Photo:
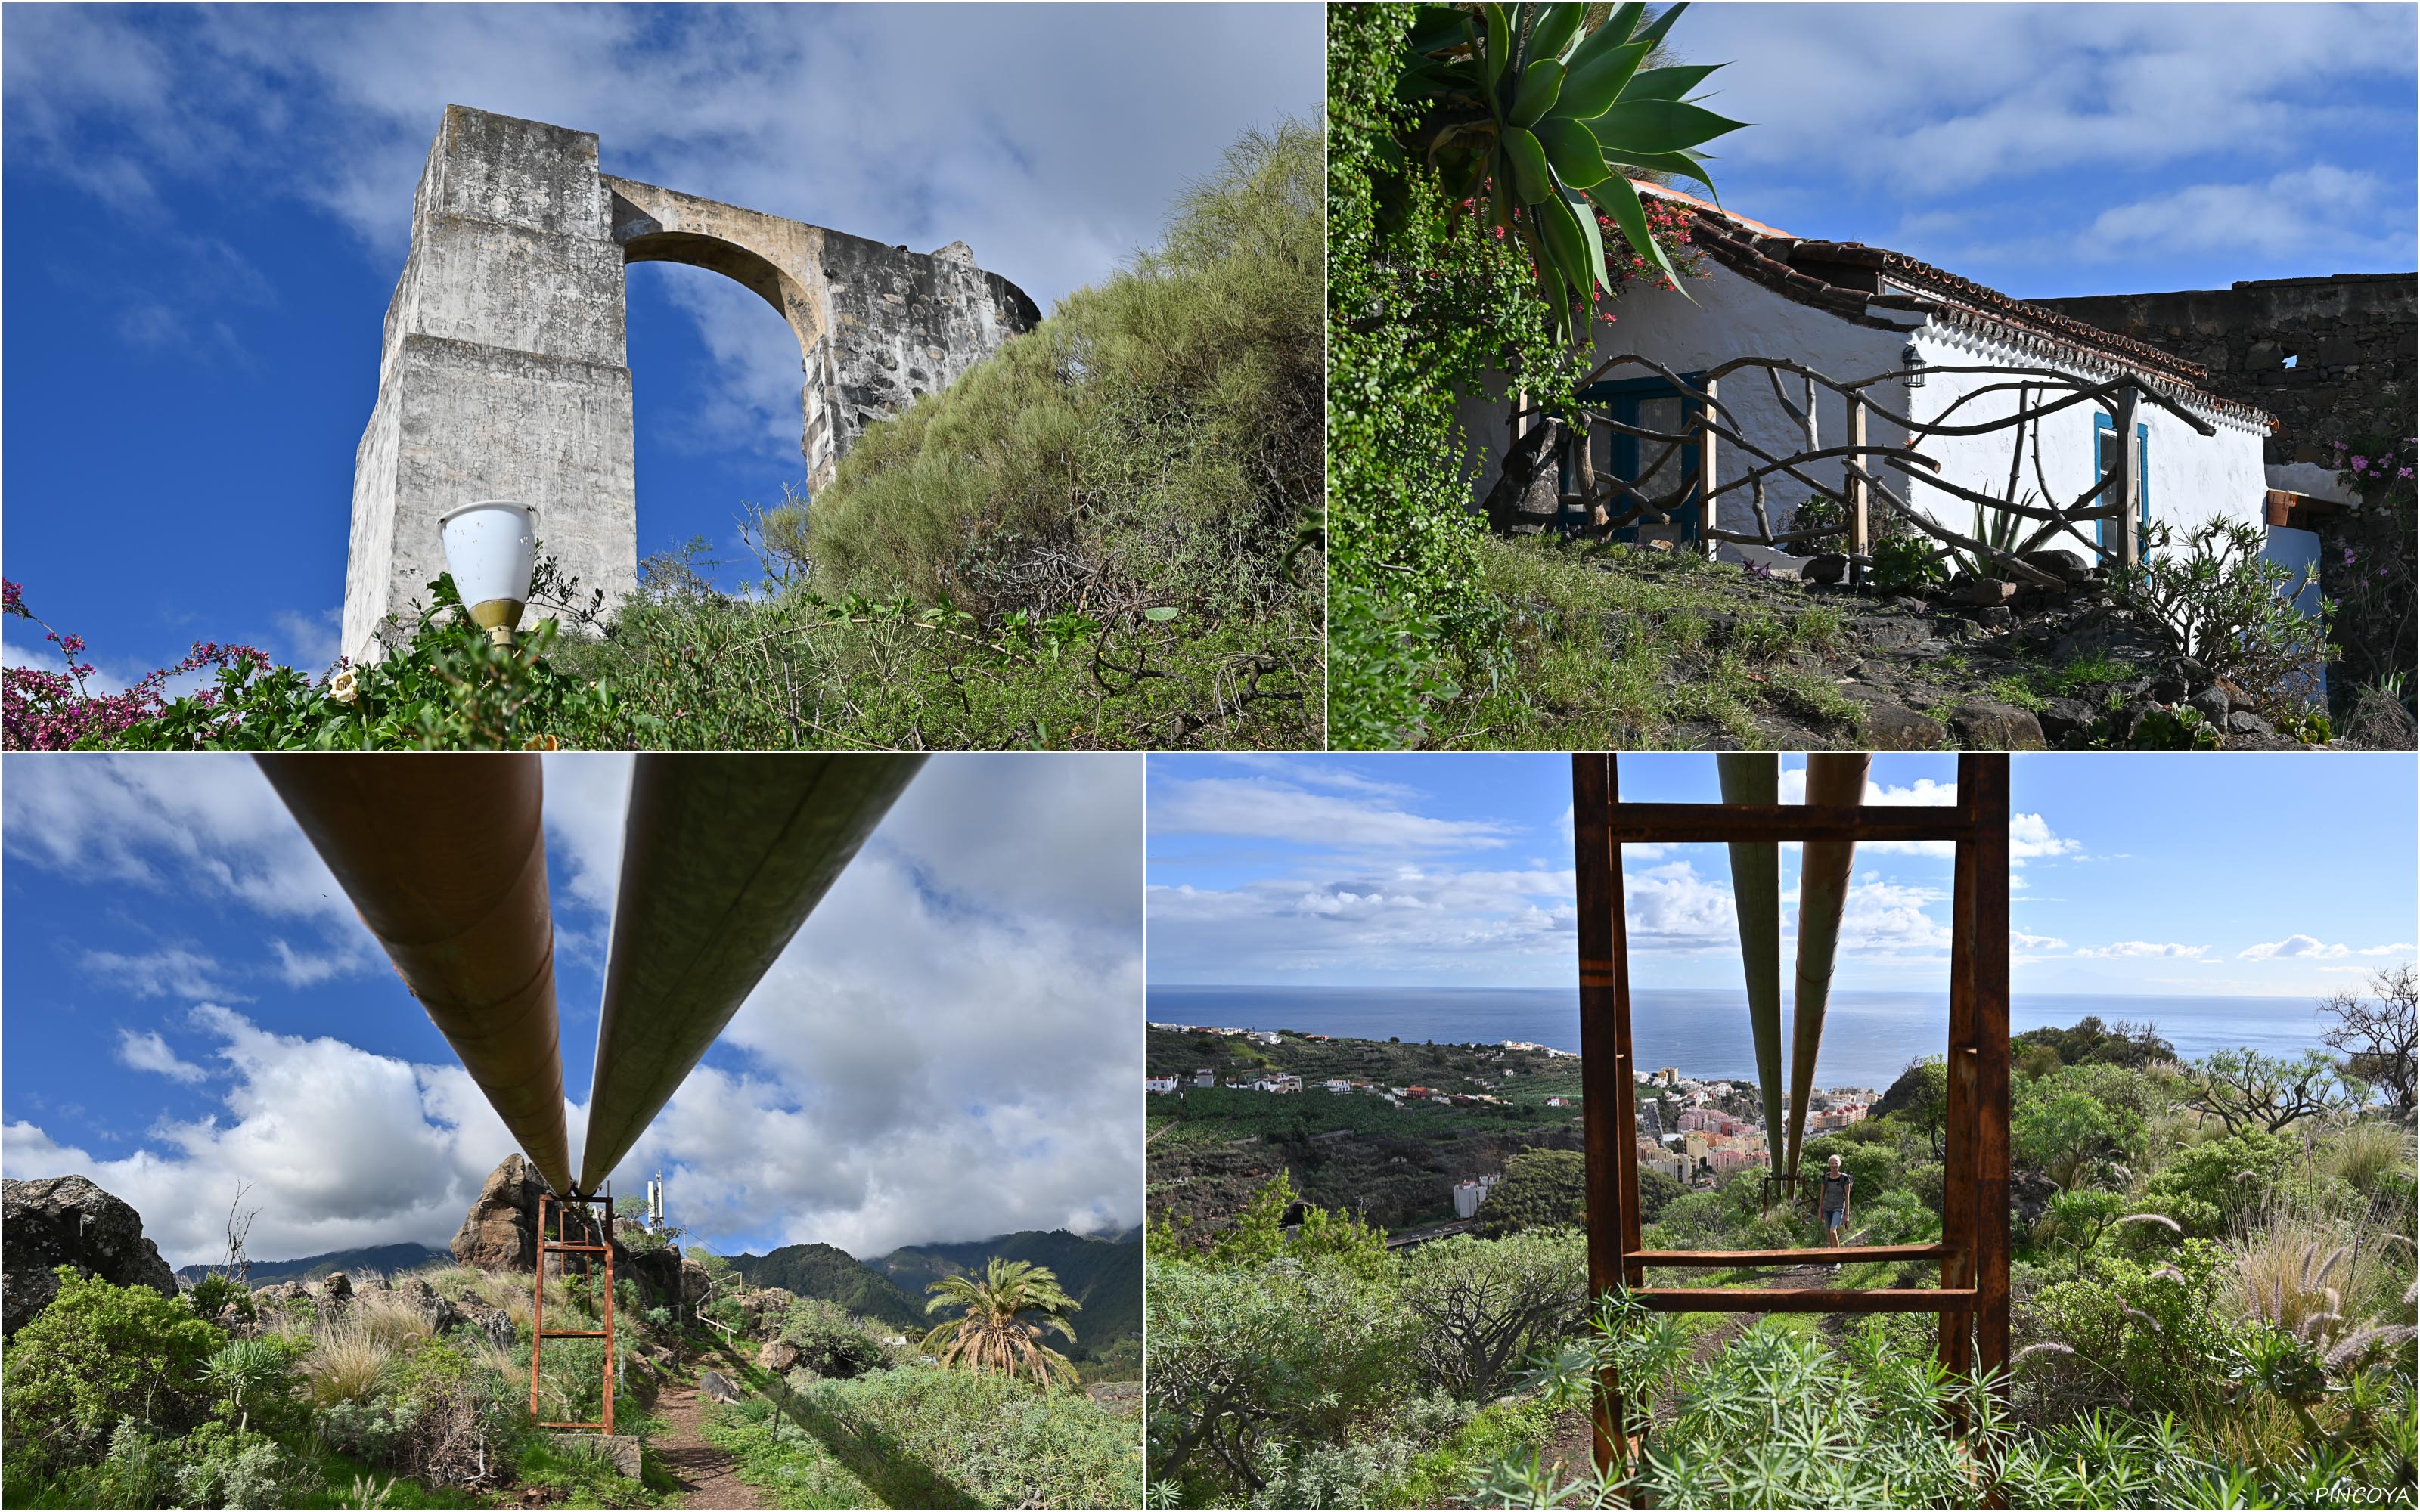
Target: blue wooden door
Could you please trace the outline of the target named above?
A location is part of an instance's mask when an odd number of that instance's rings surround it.
[[[2147,540],[2150,522],[2149,495],[2149,463],[2147,423],[2137,423],[2136,434],[2141,461],[2136,505],[2138,517],[2138,539]],[[2115,448],[2116,429],[2114,418],[2105,412],[2096,412],[2096,475],[2105,477],[2118,460]],[[2107,518],[2094,520],[2096,544],[2107,547]]]
[[[1577,395],[1584,405],[1599,409],[1620,423],[1671,434],[1681,433],[1702,410],[1702,404],[1657,378],[1594,383]],[[1617,434],[1601,434],[1591,438],[1592,464],[1603,472],[1641,486],[1652,494],[1667,492],[1699,471],[1700,447],[1695,440],[1681,445],[1650,474],[1642,478],[1641,469],[1656,462],[1667,444]],[[1693,483],[1688,497],[1671,517],[1684,542],[1694,546],[1699,541],[1701,512],[1699,487]],[[1612,540],[1636,541],[1636,525],[1613,532]],[[1617,515],[1635,501],[1619,495],[1609,504]],[[1681,375],[1691,386],[1700,382],[1701,374]]]

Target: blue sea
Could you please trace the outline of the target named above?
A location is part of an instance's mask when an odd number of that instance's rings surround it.
[[[1150,1021],[1289,1030],[1366,1039],[1450,1042],[1528,1041],[1575,1052],[1579,1048],[1577,989],[1326,988],[1152,985],[1146,994]],[[2318,1045],[2324,1022],[2308,998],[2028,995],[2011,1000],[2011,1030],[2070,1026],[2091,1014],[2108,1023],[2150,1021],[2184,1058],[2240,1045],[2286,1056]],[[1826,1017],[1817,1085],[1885,1088],[1916,1057],[1943,1052],[1947,1035],[1947,999],[1937,993],[1835,991]],[[1632,1017],[1637,1064],[1649,1070],[1668,1065],[1695,1077],[1753,1079],[1756,1065],[1744,998],[1739,992],[1713,989],[1656,989],[1633,991]]]

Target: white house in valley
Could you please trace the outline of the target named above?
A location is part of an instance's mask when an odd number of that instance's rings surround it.
[[[1971,391],[2009,378],[1939,371],[1950,367],[2048,369],[2095,385],[2122,375],[2167,398],[2210,427],[2208,436],[2153,402],[2140,402],[2134,418],[2143,459],[2136,517],[2182,530],[2216,515],[2261,526],[2269,499],[2262,443],[2277,424],[2268,413],[2198,388],[2207,370],[2145,344],[2010,297],[1902,254],[1854,242],[1806,239],[1676,191],[1640,182],[1640,193],[1683,208],[1707,276],[1684,279],[1682,292],[1634,283],[1596,326],[1595,363],[1627,352],[1648,357],[1690,381],[1734,357],[1789,358],[1843,383],[1888,372],[1901,375],[1866,391],[1873,406],[1931,424]],[[2029,425],[2018,464],[2017,498],[2031,490],[2065,506],[2109,466],[2112,418],[2100,405],[2086,400]],[[1739,370],[1720,381],[1720,404],[1741,432],[1778,457],[1807,449],[1807,427],[1777,400],[1762,370]],[[1646,370],[1635,367],[1609,372],[1582,397],[1621,422],[1667,432],[1683,430],[1692,401]],[[1995,497],[2007,497],[2017,428],[1971,437],[1925,437],[1918,444],[1944,479]],[[1468,402],[1463,418],[1486,458],[1473,499],[1488,497],[1513,437],[1507,402]],[[1877,466],[1876,475],[1941,524],[1963,532],[1973,528],[1973,503]],[[1662,447],[1597,429],[1590,443],[1596,472],[1635,482]],[[1701,526],[1755,532],[1748,493],[1744,488],[1715,498],[1716,520],[1703,520],[1695,498],[1674,518],[1680,540],[1701,545]],[[1814,420],[1818,446],[1843,445],[1850,414],[1845,398],[1817,388]],[[1983,395],[1958,409],[1953,424],[2005,420],[2018,411],[2017,394]],[[1770,478],[1765,505],[1776,529],[1812,490],[1791,478]],[[1669,489],[1697,466],[1694,447],[1642,481]],[[1717,486],[1754,465],[1740,449],[1717,445]],[[1907,433],[1869,410],[1868,442],[1901,445]],[[1838,498],[1844,468],[1836,457],[1805,469]],[[1784,376],[1782,393],[1803,408],[1807,390]]]

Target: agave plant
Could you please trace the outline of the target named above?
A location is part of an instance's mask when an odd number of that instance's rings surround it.
[[[1740,127],[1683,98],[1719,66],[1641,67],[1686,8],[1675,3],[1648,23],[1643,4],[1620,5],[1592,28],[1589,23],[1604,8],[1575,3],[1425,6],[1415,23],[1397,94],[1414,112],[1408,151],[1439,173],[1445,190],[1456,199],[1476,201],[1490,225],[1520,241],[1539,272],[1541,295],[1568,332],[1573,309],[1591,305],[1596,288],[1611,289],[1597,213],[1601,209],[1637,253],[1678,286],[1679,276],[1653,239],[1629,172],[1680,174],[1713,188],[1696,147]]]
[[[1766,841],[1730,843],[1730,863],[1749,1012],[1772,1169],[1777,1175],[1785,1171],[1781,1097],[1781,1050],[1779,988],[1779,892],[1778,844]],[[1778,803],[1779,757],[1771,753],[1721,753],[1715,758],[1724,803],[1770,806]]]
[[[948,1276],[928,1286],[927,1314],[954,1305],[963,1308],[961,1315],[934,1328],[921,1344],[943,1365],[1032,1378],[1038,1384],[1075,1383],[1078,1375],[1069,1359],[1040,1342],[1047,1332],[1057,1332],[1072,1344],[1077,1336],[1062,1314],[1080,1310],[1080,1305],[1063,1292],[1053,1271],[1023,1261],[1006,1261],[994,1257],[981,1281],[969,1276]]]
[[[1854,841],[1808,841],[1803,845],[1797,936],[1797,960],[1792,1040],[1792,1088],[1785,1170],[1797,1170],[1854,858]],[[1867,753],[1830,752],[1808,755],[1806,801],[1809,806],[1854,807],[1862,801],[1871,757]]]

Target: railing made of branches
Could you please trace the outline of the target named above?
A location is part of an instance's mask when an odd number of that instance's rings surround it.
[[[2056,588],[2060,578],[2024,559],[2070,536],[2093,557],[2123,566],[2139,562],[2141,544],[2134,502],[2140,493],[2143,453],[2134,430],[2143,406],[2164,409],[2206,437],[2216,428],[2136,378],[2125,374],[2097,382],[2050,369],[1946,365],[1924,368],[1927,374],[1982,374],[1997,379],[1966,392],[1929,421],[1897,413],[1868,393],[1876,385],[1906,378],[1900,367],[1852,381],[1839,381],[1794,361],[1748,355],[1724,362],[1693,382],[1654,360],[1631,352],[1607,359],[1580,384],[1582,391],[1621,368],[1639,368],[1662,379],[1684,404],[1685,422],[1677,432],[1627,424],[1585,406],[1571,448],[1577,496],[1597,530],[1610,531],[1643,522],[1666,523],[1694,494],[1701,502],[1700,534],[1708,540],[1769,548],[1840,536],[1849,557],[1869,560],[1876,504],[1936,544],[1936,560],[1964,556],[2023,580]],[[2042,470],[2040,423],[2045,417],[2090,403],[2112,414],[2117,442],[2110,464],[2086,489],[2060,504]],[[2012,431],[2008,483],[1999,496],[1947,481],[1918,444],[1923,439],[1975,437]],[[1779,409],[1799,427],[1805,445],[1780,455],[1753,440],[1723,399],[1725,379],[1761,371]],[[1698,455],[1670,490],[1650,494],[1630,479],[1595,477],[1589,440],[1598,429],[1643,443],[1637,480],[1652,480],[1693,444]],[[1776,529],[1767,501],[1768,485],[1786,477],[1843,503],[1841,521]],[[1978,530],[1972,537],[1940,523],[1910,503],[1911,489],[1895,488],[1884,473],[1919,481],[1977,507]],[[1840,444],[1822,445],[1816,418],[1819,393],[1838,393],[1845,405],[1846,433]],[[2015,411],[1989,421],[1957,423],[1957,412],[1990,394],[2015,393]],[[1717,528],[1719,499],[1744,495],[1755,530]],[[1874,419],[1901,429],[1909,440],[1897,445],[1869,441],[1867,429]],[[1716,464],[1724,446],[1735,448],[1750,464],[1730,478]],[[1820,481],[1807,470],[1830,462],[1842,469],[1838,484]],[[2084,528],[2101,520],[2116,524],[2099,539]],[[2036,489],[2020,490],[2029,455]],[[1798,398],[1784,391],[1784,374],[1798,379]],[[1645,445],[1662,446],[1646,461]]]

